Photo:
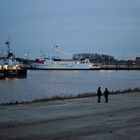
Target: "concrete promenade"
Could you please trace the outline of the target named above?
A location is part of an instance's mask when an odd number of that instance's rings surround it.
[[[126,140],[124,139],[131,140],[140,140],[140,93],[130,93],[126,94],[113,95],[109,96],[109,103],[104,103],[104,97],[101,98],[102,103],[97,103],[97,97],[93,97],[81,99],[77,99],[60,101],[56,101],[44,102],[28,104],[23,104],[8,106],[0,106],[0,140],[95,140]]]

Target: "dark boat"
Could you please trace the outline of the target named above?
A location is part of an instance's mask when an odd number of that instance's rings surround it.
[[[10,51],[10,44],[11,43],[7,42],[6,41],[7,51],[4,55],[3,53],[0,59],[0,77],[1,79],[7,77],[19,78],[26,77],[27,75],[27,70],[22,68],[21,67],[22,64],[19,63],[15,57],[15,55],[11,52]]]

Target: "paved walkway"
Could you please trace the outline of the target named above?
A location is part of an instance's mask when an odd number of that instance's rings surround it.
[[[55,139],[60,140],[94,140],[92,139],[101,140],[125,140],[123,139],[132,140],[139,140],[140,138],[140,93],[129,93],[131,94],[118,95],[110,96],[109,103],[104,103],[104,97],[101,98],[102,102],[97,104],[97,97],[91,98],[79,99],[59,101],[55,101],[49,102],[19,105],[5,106],[0,106],[0,140],[13,140],[17,139],[34,140],[51,140]]]

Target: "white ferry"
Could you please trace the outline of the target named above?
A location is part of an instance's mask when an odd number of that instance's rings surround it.
[[[50,58],[45,58],[42,60],[36,59],[35,62],[32,63],[32,69],[49,70],[85,70],[96,69],[100,68],[99,66],[95,66],[87,60],[81,61],[65,60],[56,59]]]
[[[80,61],[81,60],[77,61],[70,59],[60,59],[57,57],[43,57],[43,59],[36,59],[35,62],[34,61],[31,65],[32,69],[41,70],[98,70],[102,67],[97,65],[96,65],[90,62],[89,59],[87,59]],[[62,52],[63,51],[57,49],[56,47],[55,50],[56,51],[58,51],[60,55],[61,51],[63,54],[66,52]]]

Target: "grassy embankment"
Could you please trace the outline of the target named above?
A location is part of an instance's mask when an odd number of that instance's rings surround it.
[[[17,101],[13,102],[5,103],[0,104],[1,105],[12,105],[23,104],[36,103],[41,102],[54,101],[70,99],[75,99],[82,98],[93,97],[97,96],[97,94],[93,92],[89,92],[91,93],[85,93],[76,95],[62,96],[54,96],[49,98],[45,97],[47,98],[37,99],[36,99],[32,101],[27,101],[21,102]],[[118,90],[110,91],[110,95],[124,94],[129,93],[140,92],[140,88],[130,88],[128,89],[122,90]]]

